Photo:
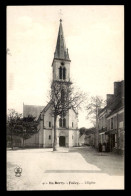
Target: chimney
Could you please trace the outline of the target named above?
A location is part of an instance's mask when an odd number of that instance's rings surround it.
[[[124,96],[124,81],[119,81],[121,82],[114,82],[114,95],[116,96],[121,95],[119,96]]]
[[[106,95],[107,99],[106,98],[107,102],[107,106],[111,104],[113,100],[114,96],[114,94],[108,94]]]

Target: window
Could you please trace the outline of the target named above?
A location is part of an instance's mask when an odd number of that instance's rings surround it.
[[[62,119],[60,117],[59,122],[59,127],[62,127]]]
[[[59,120],[59,127],[61,127],[65,128],[66,126],[66,119],[64,118],[62,119],[61,117]]]
[[[62,127],[62,119],[60,117],[59,122],[59,127]]]
[[[64,65],[64,62],[61,62],[61,65]]]
[[[63,122],[63,127],[66,127],[66,119],[64,117]]]
[[[111,129],[113,129],[113,118],[111,118]]]
[[[59,70],[59,79],[62,79],[62,67],[60,67]]]
[[[73,121],[72,123],[72,128],[73,126]]]
[[[51,135],[49,135],[49,141],[51,139]]]
[[[49,127],[51,127],[51,122],[49,122]]]
[[[105,127],[105,115],[103,118],[103,127]]]
[[[64,66],[63,71],[63,78],[65,81],[66,77],[66,70]]]
[[[103,116],[102,118],[102,129],[103,127]]]
[[[117,129],[117,116],[114,116],[113,121],[113,125],[114,129]]]
[[[59,79],[61,79],[65,80],[66,78],[66,68],[64,67],[60,67],[59,70]]]

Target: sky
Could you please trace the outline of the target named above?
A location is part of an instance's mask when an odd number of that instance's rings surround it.
[[[47,99],[50,87],[50,82],[52,78],[52,69],[51,65],[53,60],[56,44],[59,26],[59,21],[62,17],[62,22],[66,46],[68,48],[70,59],[71,59],[70,70],[71,79],[75,86],[90,96],[94,96],[98,95],[106,99],[106,94],[112,94],[114,90],[113,82],[124,80],[124,6],[120,5],[108,6],[110,5],[104,6],[97,5],[99,6],[7,6],[7,47],[10,51],[7,57],[7,109],[13,108],[18,112],[23,113],[23,103],[29,105],[38,105],[45,106],[49,100]],[[79,113],[79,121],[78,126],[88,128],[92,126],[90,122],[86,117],[87,115],[84,107]]]

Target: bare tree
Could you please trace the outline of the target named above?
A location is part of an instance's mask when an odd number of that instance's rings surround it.
[[[71,109],[73,109],[78,113],[79,108],[80,110],[81,105],[84,101],[86,97],[84,93],[80,92],[75,92],[73,87],[72,87],[70,82],[63,82],[53,81],[52,86],[51,84],[50,99],[51,100],[50,102],[52,106],[52,114],[54,118],[54,136],[53,151],[56,151],[57,149],[57,143],[56,128],[56,124],[57,118],[59,115],[62,116],[66,116],[67,112]]]
[[[100,108],[105,106],[105,102],[102,97],[98,96],[92,96],[89,103],[86,107],[87,113],[87,119],[91,119],[90,120],[93,124],[96,129],[94,130],[96,130],[95,133],[95,147],[98,147],[98,139],[99,135],[98,130],[98,112]]]

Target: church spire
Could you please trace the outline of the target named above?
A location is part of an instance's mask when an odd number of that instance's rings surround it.
[[[60,19],[59,31],[58,34],[56,48],[54,55],[54,58],[67,60],[71,60],[69,58],[68,49],[66,49],[65,41],[64,40],[64,36],[62,24],[62,19]]]

